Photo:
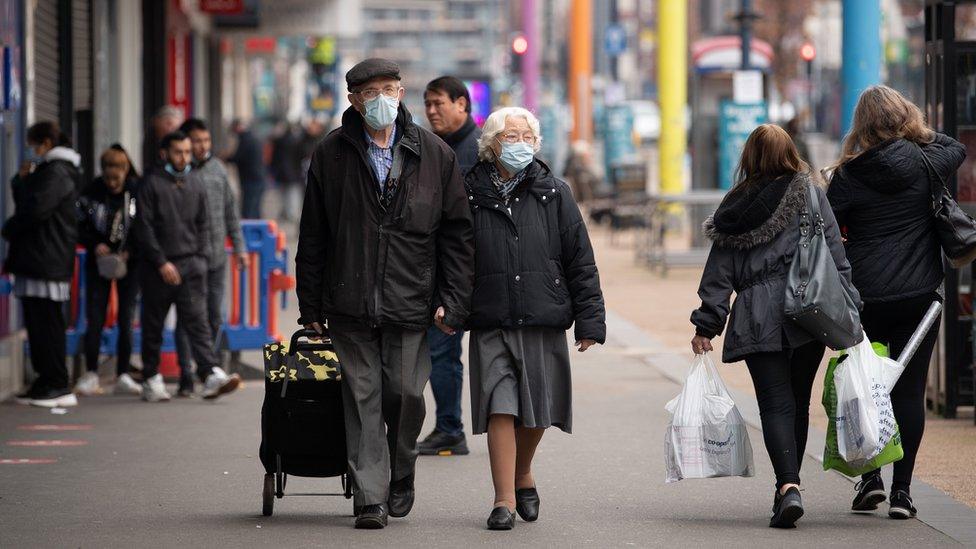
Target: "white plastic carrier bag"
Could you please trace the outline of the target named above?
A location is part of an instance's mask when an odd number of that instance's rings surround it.
[[[834,380],[837,398],[836,416],[834,420],[836,426],[838,451],[847,463],[856,467],[869,461],[879,454],[898,431],[893,412],[889,392],[904,369],[904,365],[893,359],[880,356],[873,349],[869,340],[866,336],[861,343],[846,351],[847,355],[838,364],[834,372]]]
[[[697,355],[680,393],[665,406],[671,417],[665,436],[666,483],[674,482],[687,478],[703,478],[737,476],[750,477],[754,475],[753,453],[746,425],[710,357],[706,354]]]

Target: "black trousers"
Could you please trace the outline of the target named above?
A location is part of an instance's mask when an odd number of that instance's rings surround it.
[[[931,356],[937,341],[940,323],[937,322],[922,341],[921,345],[890,393],[894,415],[900,431],[904,453],[904,457],[893,464],[893,478],[892,489],[909,491],[916,458],[924,430],[925,418],[925,393]],[[919,297],[884,303],[867,303],[860,316],[866,333],[872,342],[880,342],[888,345],[890,357],[898,357],[933,301],[942,301],[941,296],[934,292]]]
[[[211,334],[211,339],[216,357],[220,360],[220,351],[218,338],[223,321],[222,308],[225,285],[225,275],[227,267],[226,263],[216,268],[208,270],[206,280],[206,304],[208,323]],[[175,336],[178,359],[181,372],[181,378],[180,382],[183,387],[192,386],[192,365],[191,361],[192,351],[190,340],[181,324],[177,323]]]
[[[214,352],[212,338],[206,310],[206,260],[198,257],[189,257],[173,262],[182,277],[180,285],[170,285],[164,282],[157,267],[143,264],[141,278],[143,291],[142,314],[142,347],[143,375],[147,379],[158,373],[164,321],[171,306],[176,305],[178,321],[184,328],[189,338],[194,359],[197,364],[197,375],[204,381],[218,361]]]
[[[88,325],[84,340],[87,371],[97,372],[103,327],[105,322],[112,281],[101,277],[98,273],[94,257],[89,256],[86,262],[86,317]],[[132,323],[136,299],[139,290],[138,275],[135,262],[131,262],[127,276],[117,281],[118,307],[117,325],[118,335],[116,356],[117,360],[117,376],[130,371],[132,348]]]
[[[825,351],[825,346],[817,341],[794,349],[767,353],[758,353],[747,356],[745,360],[754,384],[760,411],[764,442],[775,472],[777,489],[786,484],[800,484],[799,472],[806,446],[809,421],[809,408],[812,386]]]
[[[38,390],[49,389],[68,389],[68,374],[66,362],[66,322],[63,303],[43,298],[23,297],[21,301],[23,308],[24,322],[28,338],[32,366],[38,377],[32,386]]]

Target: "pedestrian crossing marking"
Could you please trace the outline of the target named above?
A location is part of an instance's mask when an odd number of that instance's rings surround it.
[[[83,446],[88,444],[88,441],[84,440],[70,439],[57,439],[53,440],[15,440],[7,442],[7,445],[11,446],[26,447],[66,447]]]
[[[92,430],[94,426],[89,424],[31,424],[27,425],[22,425],[18,427],[19,430],[30,431],[44,431],[48,432],[55,431],[85,431]]]

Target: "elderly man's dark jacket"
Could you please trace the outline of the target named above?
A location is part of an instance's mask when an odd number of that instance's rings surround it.
[[[373,327],[396,327],[418,330],[430,327],[437,306],[445,306],[447,325],[460,328],[468,316],[472,287],[474,257],[472,219],[454,153],[440,138],[414,124],[408,111],[401,105],[398,116],[395,147],[401,147],[404,160],[397,193],[388,211],[382,207],[377,194],[378,184],[368,155],[362,116],[351,107],[343,114],[342,127],[329,134],[316,148],[309,168],[296,260],[297,290],[302,324],[327,320],[331,325],[344,324]]]

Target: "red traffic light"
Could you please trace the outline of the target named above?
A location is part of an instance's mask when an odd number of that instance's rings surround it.
[[[519,55],[525,54],[527,52],[529,45],[527,39],[523,35],[519,35],[513,39],[512,44],[512,48],[513,52]]]
[[[804,61],[809,62],[813,61],[816,56],[816,50],[813,44],[806,42],[801,46],[800,51],[800,56]]]

